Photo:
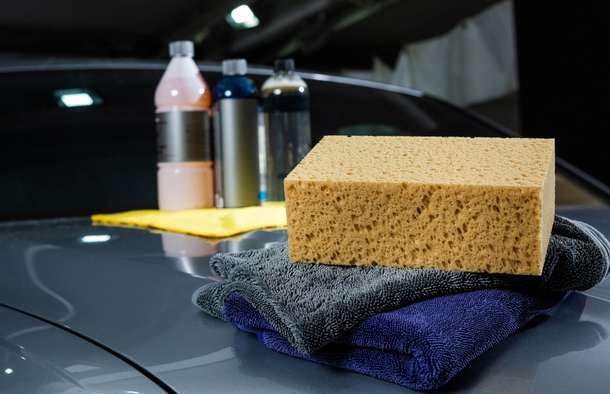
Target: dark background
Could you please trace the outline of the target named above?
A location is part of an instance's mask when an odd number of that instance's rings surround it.
[[[521,129],[524,135],[536,137],[555,137],[557,154],[571,158],[573,163],[594,174],[606,183],[610,184],[610,155],[608,151],[610,90],[610,28],[602,8],[603,2],[582,1],[577,3],[515,0],[515,15],[520,83],[520,117]]]
[[[373,56],[379,56],[391,63],[401,47],[406,43],[433,37],[449,30],[465,18],[473,15],[499,1],[491,0],[470,0],[456,1],[434,0],[380,0],[291,0],[287,1],[267,0],[250,1],[244,0],[183,0],[161,1],[133,0],[84,1],[64,0],[24,0],[3,5],[0,15],[0,51],[20,56],[41,55],[56,57],[73,56],[107,58],[167,58],[167,42],[177,39],[192,39],[197,45],[197,59],[204,61],[217,61],[230,57],[245,57],[253,64],[270,64],[278,57],[294,56],[301,68],[322,71],[338,71],[344,68],[365,68],[370,66]],[[261,22],[258,27],[246,30],[234,30],[224,19],[235,6],[248,3]]]
[[[392,66],[405,45],[440,36],[499,2],[494,0],[443,1],[439,0],[367,0],[221,1],[183,0],[163,1],[128,0],[119,1],[22,0],[3,4],[0,13],[0,68],[23,64],[43,64],[99,60],[167,62],[167,43],[176,39],[190,39],[196,42],[196,60],[201,63],[216,63],[225,58],[246,57],[250,64],[270,66],[277,57],[294,57],[299,69],[338,74],[347,69],[372,69],[374,57]],[[606,143],[609,123],[606,109],[609,103],[610,33],[601,2],[561,2],[512,0],[517,57],[518,91],[489,101],[473,104],[468,107],[526,137],[555,137],[558,155],[606,184],[610,184],[610,160]],[[125,91],[116,97],[111,114],[95,123],[99,129],[108,128],[103,137],[84,134],[76,138],[67,131],[91,121],[86,109],[73,112],[70,120],[64,120],[55,107],[36,92],[47,85],[50,92],[62,79],[49,73],[35,76],[6,74],[0,81],[2,89],[0,116],[4,153],[0,160],[3,166],[15,165],[17,158],[33,173],[56,157],[70,155],[85,161],[97,152],[107,158],[102,164],[114,169],[113,178],[127,180],[145,172],[153,183],[155,174],[146,172],[149,164],[136,168],[126,162],[117,170],[117,165],[130,154],[152,156],[154,147],[138,145],[136,134],[130,137],[128,128],[145,124],[153,131],[151,80],[158,78],[157,73],[141,81],[135,76],[123,81],[108,73],[109,85],[125,86]],[[226,22],[226,15],[239,4],[248,4],[260,20],[260,25],[251,29],[236,30]],[[84,185],[92,183],[88,191],[96,198],[95,176],[107,175],[87,173],[66,165],[55,172],[67,182]],[[3,180],[4,186],[23,196],[31,194],[22,178],[23,173],[18,168]],[[52,121],[58,128],[35,139],[24,138],[20,131],[38,126],[42,131]],[[52,190],[55,180],[37,178],[34,182],[53,192],[59,202],[65,191]],[[128,112],[121,114],[120,101],[125,103],[124,109],[139,107],[138,119]],[[133,205],[137,206],[138,185],[122,181],[126,188],[133,187]],[[93,75],[78,79],[85,87]],[[121,130],[115,128],[116,119],[123,119]],[[113,206],[109,195],[104,210]],[[74,202],[64,201],[66,209]]]

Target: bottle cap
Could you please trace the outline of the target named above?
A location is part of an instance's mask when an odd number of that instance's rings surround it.
[[[169,53],[170,57],[179,56],[188,56],[192,57],[194,54],[194,43],[191,41],[182,40],[184,41],[176,41],[170,42],[169,47]]]
[[[277,72],[282,72],[280,71],[287,72],[294,71],[295,69],[295,63],[293,59],[292,58],[288,58],[286,59],[277,59],[274,64],[274,71]]]
[[[226,59],[228,60],[223,60],[222,65],[222,69],[223,75],[245,75],[247,72],[247,61],[244,59]]]

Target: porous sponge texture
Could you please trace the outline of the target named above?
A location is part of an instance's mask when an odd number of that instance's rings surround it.
[[[288,222],[289,256],[294,262],[314,262],[345,265],[379,265],[401,267],[421,267],[478,272],[526,274],[541,274],[554,216],[554,139],[423,137],[352,137],[326,136],[285,179],[285,191]]]

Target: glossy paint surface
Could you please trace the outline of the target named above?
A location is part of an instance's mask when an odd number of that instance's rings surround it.
[[[124,393],[128,394],[145,393],[163,393],[164,391],[136,370],[110,353],[69,332],[40,320],[5,307],[0,307],[0,393]]]
[[[295,359],[267,350],[251,335],[236,330],[226,323],[206,316],[191,304],[191,296],[196,289],[214,279],[209,269],[209,256],[218,251],[233,251],[261,247],[286,239],[285,231],[261,231],[218,242],[172,234],[155,233],[134,229],[93,226],[86,219],[30,222],[0,225],[0,302],[65,326],[120,353],[179,393],[224,392],[344,392],[348,393],[383,392],[409,392],[405,388],[364,376]],[[478,359],[450,384],[445,392],[466,393],[545,393],[606,392],[610,386],[610,338],[610,281],[606,281],[584,293],[573,293],[555,310]],[[610,235],[610,210],[602,208],[563,210],[559,214],[586,221],[600,229],[606,236]],[[0,319],[0,332],[4,333],[9,320]],[[5,390],[9,392],[19,391],[18,385]]]

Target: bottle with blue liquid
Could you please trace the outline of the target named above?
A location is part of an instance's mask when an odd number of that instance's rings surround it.
[[[223,208],[231,208],[258,205],[259,179],[258,150],[258,94],[256,86],[252,80],[246,77],[247,69],[247,63],[245,59],[229,59],[222,62],[223,77],[214,88],[215,105],[214,109],[215,185],[215,197],[216,207]]]

